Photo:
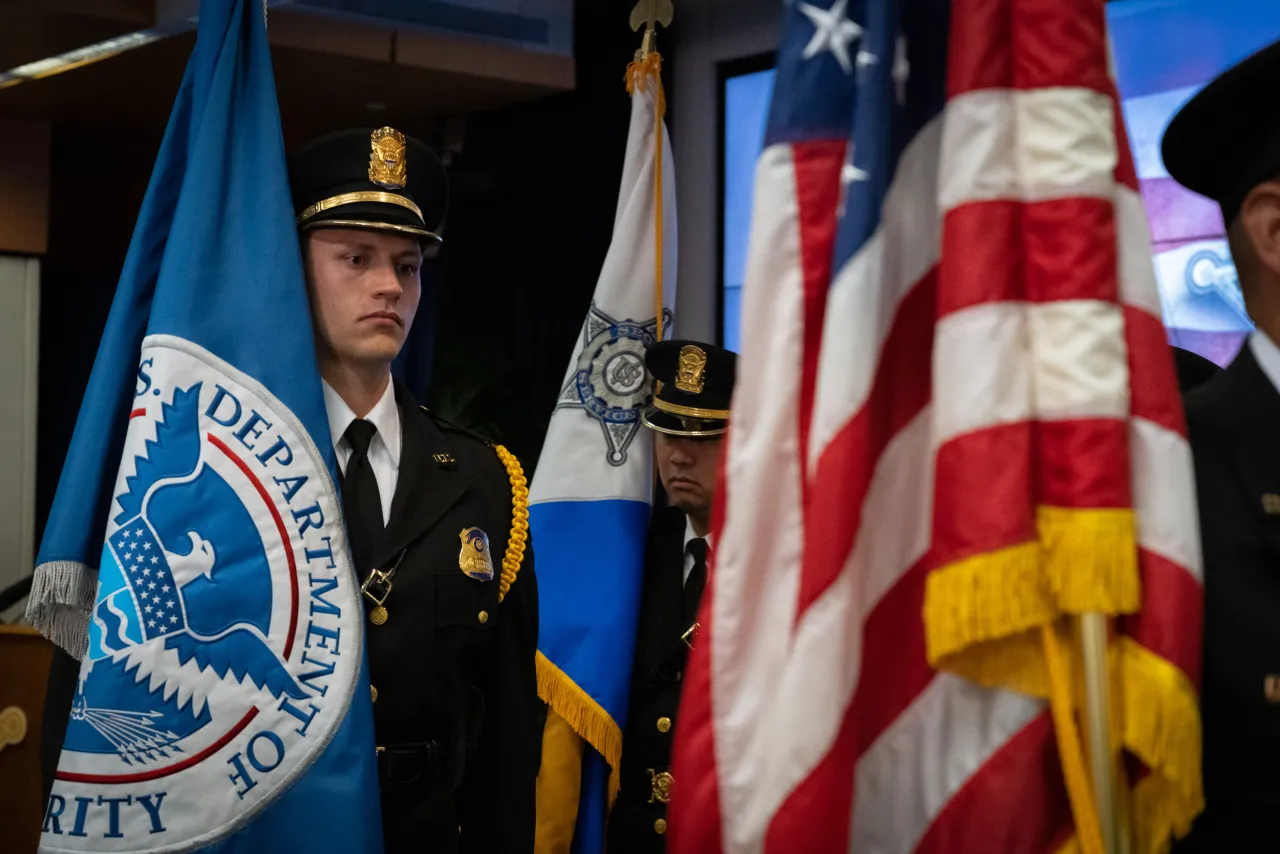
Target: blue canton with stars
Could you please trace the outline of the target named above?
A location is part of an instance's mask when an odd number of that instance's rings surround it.
[[[841,269],[879,227],[883,203],[904,149],[945,107],[950,8],[949,0],[792,0],[784,4],[783,27],[765,145],[847,140],[846,160],[840,175],[842,187],[833,271]]]

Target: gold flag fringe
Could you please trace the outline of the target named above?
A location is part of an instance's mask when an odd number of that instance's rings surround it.
[[[622,730],[606,710],[539,650],[536,657],[537,694],[594,749],[601,754],[610,767],[608,802],[611,808],[620,786],[620,762],[622,746]]]

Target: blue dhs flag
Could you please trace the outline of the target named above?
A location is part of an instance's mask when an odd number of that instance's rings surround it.
[[[83,661],[61,758],[43,823],[42,851],[312,851],[381,852],[381,835],[370,696],[363,646],[363,615],[343,526],[291,203],[262,4],[257,0],[203,0],[197,40],[158,157],[83,403],[40,553],[28,616],[42,631]]]
[[[673,282],[663,287],[663,272],[676,270],[675,181],[662,108],[659,56],[653,53],[627,70],[633,106],[612,240],[549,427],[530,492],[530,527],[539,552],[540,630],[537,669],[539,694],[550,707],[538,784],[537,851],[541,854],[603,851],[606,809],[617,789],[653,487],[653,441],[639,418],[651,395],[644,351],[666,331],[675,297]]]

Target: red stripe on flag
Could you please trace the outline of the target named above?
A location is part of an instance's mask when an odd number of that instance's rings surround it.
[[[1022,285],[1023,251],[1019,238],[1023,205],[1013,199],[966,203],[946,213],[943,224],[941,283],[938,299],[938,318],[979,304],[1025,299]]]
[[[1011,42],[1012,19],[1008,0],[952,0],[948,55],[947,88],[948,99],[966,92],[991,88],[1012,88],[1014,78]]]
[[[836,214],[841,184],[840,175],[847,144],[841,140],[797,143],[792,146],[800,239],[803,286],[803,355],[798,417],[799,423],[800,460],[806,460],[824,316],[833,259],[833,248],[837,221]]]
[[[822,843],[807,848],[814,851],[842,851],[848,849],[848,811],[854,799],[854,776],[850,770],[900,714],[904,712],[928,686],[935,673],[927,664],[922,620],[925,583],[929,569],[923,561],[911,569],[882,599],[865,621],[862,647],[864,656],[856,690],[831,749],[781,805],[767,831],[765,852],[793,852],[796,838]]]
[[[857,711],[857,733],[856,758],[860,758],[900,714],[904,712],[928,685],[936,673],[927,663],[924,628],[921,617],[924,607],[925,585],[932,564],[927,558],[911,568],[882,598],[867,617],[863,634],[863,660],[853,704]]]
[[[980,852],[988,854],[1050,854],[1066,839],[1072,825],[1070,808],[1062,778],[1051,717],[1047,711],[1034,719],[1009,740],[957,791],[940,812],[914,850],[914,854],[955,854],[959,852]]]
[[[1032,203],[1024,206],[1021,235],[1026,275],[1026,299],[1035,302],[1062,300],[1098,299],[1114,302],[1118,297],[1117,268],[1117,250],[1113,208],[1110,199],[1075,197]]]
[[[1127,459],[1127,424],[1121,420],[1085,419],[1059,422],[1018,421],[968,433],[943,444],[936,455],[933,539],[933,558],[938,566],[985,552],[1032,541],[1038,536],[1034,509],[1037,503],[1065,507],[1130,507],[1129,469],[1114,465],[1117,453]]]
[[[1045,421],[1037,423],[1038,459],[1038,503],[1050,506],[1080,508],[1128,508],[1132,506],[1130,470],[1128,464],[1128,423],[1118,419],[1079,419],[1067,421]]]
[[[763,854],[791,854],[797,850],[797,840],[804,840],[800,849],[809,852],[836,852],[849,850],[850,817],[852,813],[854,793],[854,765],[857,729],[854,718],[857,707],[851,703],[846,712],[831,750],[797,785],[775,812],[765,832]]]
[[[1014,84],[1019,89],[1058,87],[1083,87],[1108,94],[1112,88],[1107,69],[1105,23],[1103,4],[1094,0],[1018,0],[1012,4],[1014,60]]]
[[[1019,421],[965,434],[944,444],[936,454],[932,549],[934,564],[940,566],[981,553],[1030,541],[1036,536],[1035,520],[1031,511],[1033,490],[1032,445],[1033,428],[1031,422]]]
[[[1143,595],[1143,608],[1141,612],[1119,618],[1118,627],[1120,632],[1131,637],[1145,648],[1176,666],[1196,685],[1200,684],[1202,646],[1201,629],[1203,618],[1203,591],[1197,579],[1181,566],[1153,552],[1139,550],[1139,563]]]
[[[841,572],[855,541],[862,519],[863,503],[881,453],[892,438],[930,402],[932,378],[932,347],[937,285],[936,271],[930,271],[900,302],[882,348],[869,398],[855,416],[834,436],[823,451],[813,481],[806,522],[805,550],[796,612],[798,618],[825,591]]]
[[[1020,0],[1012,9],[1009,0],[952,0],[947,83],[948,97],[980,89],[1005,88],[1083,87],[1106,93],[1111,91],[1106,62],[1102,5],[1094,0]]]
[[[1006,301],[1029,301],[1039,303],[1061,300],[1099,299],[1113,302],[1118,298],[1117,257],[1113,209],[1109,200],[1084,196],[1029,203],[1005,199],[967,203],[947,212],[943,223],[942,280],[939,296],[939,317],[976,305]]]
[[[1124,318],[1130,373],[1131,416],[1145,419],[1185,437],[1187,432],[1172,352],[1168,344],[1167,330],[1160,319],[1143,310],[1125,306]]]

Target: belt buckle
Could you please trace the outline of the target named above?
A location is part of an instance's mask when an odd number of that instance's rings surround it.
[[[694,622],[680,637],[681,641],[685,643],[690,650],[693,650],[693,640],[700,625],[698,622]]]
[[[393,587],[390,574],[385,573],[378,569],[373,569],[360,587],[362,595],[377,606],[381,606],[390,593]],[[376,589],[375,585],[383,586],[381,590]]]
[[[651,781],[651,794],[648,803],[654,803],[669,804],[674,778],[670,771],[655,772],[654,768],[646,769]]]

